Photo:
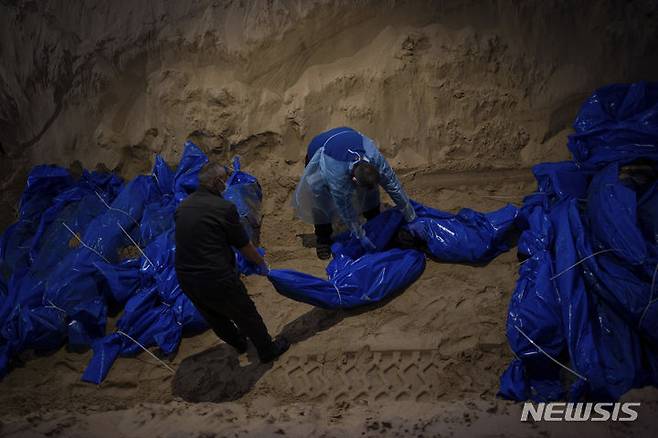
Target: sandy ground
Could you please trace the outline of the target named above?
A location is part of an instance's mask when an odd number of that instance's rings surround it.
[[[429,262],[421,278],[401,294],[375,308],[328,312],[279,296],[265,278],[251,277],[245,281],[272,334],[283,334],[294,343],[288,353],[272,365],[260,366],[252,350],[240,357],[210,332],[184,340],[177,355],[168,362],[177,372],[173,375],[144,353],[135,359],[118,359],[105,382],[96,387],[78,380],[90,355],[61,351],[45,357],[26,357],[25,365],[13,371],[0,385],[1,434],[8,436],[279,436],[578,436],[586,430],[599,436],[648,436],[658,408],[656,392],[629,393],[629,401],[644,401],[639,422],[574,425],[520,422],[520,405],[496,399],[499,377],[512,356],[504,335],[507,304],[515,283],[518,263],[514,249],[482,267]],[[527,169],[472,173],[412,172],[402,177],[411,195],[419,201],[453,211],[465,205],[483,211],[495,209],[532,191],[535,186]],[[288,220],[288,209],[267,211],[262,238],[274,268],[297,268],[322,276],[324,263],[315,258],[313,249],[304,248],[297,234],[312,232],[309,226]],[[273,179],[262,181],[266,192],[276,186]]]

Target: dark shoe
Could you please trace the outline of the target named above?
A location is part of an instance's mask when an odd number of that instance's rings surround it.
[[[327,260],[331,258],[331,246],[327,244],[317,244],[316,249],[316,253],[318,258],[322,260]]]
[[[290,345],[288,341],[284,338],[279,338],[274,340],[270,349],[266,354],[261,355],[259,354],[261,363],[269,363],[273,361],[279,357],[289,349]]]
[[[248,348],[248,343],[247,339],[243,337],[240,341],[240,342],[234,345],[232,345],[235,349],[239,355],[246,353]]]

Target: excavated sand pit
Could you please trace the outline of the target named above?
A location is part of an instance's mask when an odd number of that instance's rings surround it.
[[[312,233],[312,227],[293,219],[289,201],[302,169],[306,143],[318,132],[339,125],[354,126],[377,141],[413,199],[453,213],[463,207],[486,212],[520,200],[536,188],[529,167],[538,162],[567,159],[566,139],[580,102],[596,88],[611,82],[655,79],[658,75],[656,8],[652,2],[362,1],[280,2],[164,2],[5,2],[0,4],[0,189],[0,228],[14,222],[16,207],[29,167],[50,162],[68,166],[78,159],[86,169],[102,165],[128,178],[150,170],[156,153],[175,164],[187,139],[194,141],[213,159],[225,163],[235,154],[241,155],[243,167],[258,177],[264,190],[264,221],[260,235],[271,265],[323,276],[324,265],[297,235]],[[505,336],[507,306],[517,278],[518,262],[514,249],[481,266],[429,262],[422,277],[402,293],[373,308],[350,311],[326,311],[279,296],[265,278],[248,277],[245,282],[272,334],[286,334],[294,344],[286,355],[270,366],[259,365],[252,351],[240,358],[211,332],[184,339],[176,356],[170,359],[173,375],[145,354],[133,359],[120,358],[100,386],[79,381],[91,353],[56,352],[41,357],[25,352],[22,363],[0,383],[0,435],[5,436],[472,436],[581,436],[584,430],[596,436],[651,436],[657,406],[655,390],[636,391],[626,397],[644,402],[639,421],[631,426],[617,423],[574,425],[520,424],[520,406],[496,398],[499,376],[512,358]]]

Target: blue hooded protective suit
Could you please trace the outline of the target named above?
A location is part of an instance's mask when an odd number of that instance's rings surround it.
[[[357,216],[379,204],[379,188],[369,189],[356,186],[352,180],[352,169],[357,162],[366,161],[376,166],[380,175],[380,184],[404,215],[408,223],[417,217],[400,182],[391,168],[372,140],[352,128],[340,127],[323,132],[314,138],[309,145],[307,157],[309,161],[293,198],[293,206],[298,217],[311,224],[327,224],[342,220],[355,235],[362,235],[362,230]]]

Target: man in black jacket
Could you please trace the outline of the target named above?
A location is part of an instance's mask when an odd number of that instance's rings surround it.
[[[228,176],[226,169],[215,163],[208,163],[199,174],[199,188],[180,204],[175,213],[176,258],[175,263],[177,277],[183,291],[189,298],[219,338],[231,345],[241,354],[247,350],[247,337],[251,340],[257,350],[261,363],[271,362],[286,351],[289,346],[285,339],[272,340],[264,323],[239,276],[232,247],[237,248],[247,260],[257,265],[259,274],[266,275],[268,270],[267,265],[251,242],[242,225],[235,205],[223,199],[221,195],[225,188],[225,182]]]

